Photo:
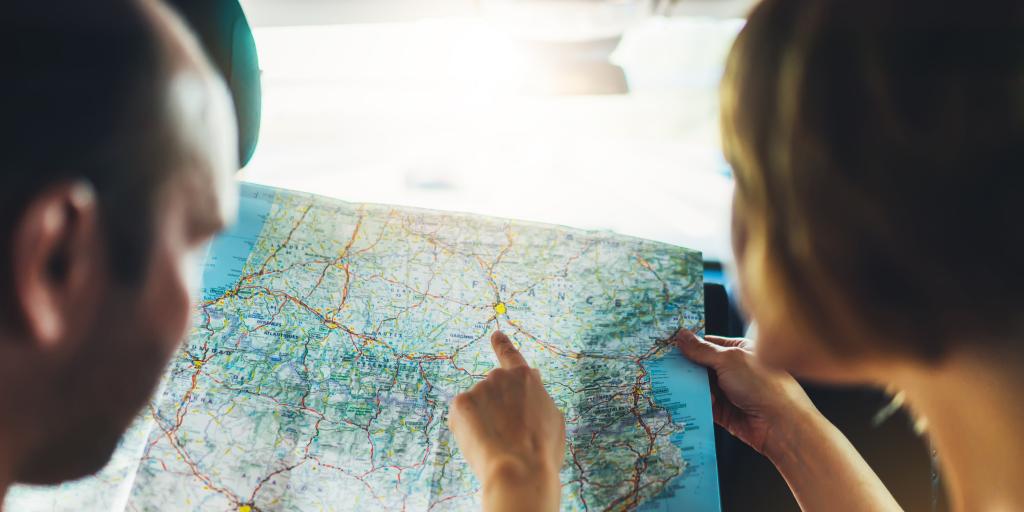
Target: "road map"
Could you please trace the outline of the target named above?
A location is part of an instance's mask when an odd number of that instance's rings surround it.
[[[566,417],[568,439],[562,475],[562,510],[720,510],[707,372],[681,358],[665,341],[681,326],[700,332],[704,324],[702,260],[700,252],[620,235],[461,214],[353,203],[243,183],[238,224],[214,241],[204,267],[204,286],[188,340],[173,361],[155,398],[123,439],[111,463],[98,475],[54,488],[15,487],[5,503],[6,510],[228,511],[479,510],[478,486],[447,428],[447,403],[497,365],[488,340],[493,330],[504,330],[543,376],[545,386]]]

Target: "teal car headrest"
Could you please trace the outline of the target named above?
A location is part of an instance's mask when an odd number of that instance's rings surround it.
[[[166,0],[169,5],[177,10],[197,36],[211,62],[220,72],[231,91],[237,116],[239,153],[240,166],[245,167],[254,153],[260,131],[262,98],[259,65],[255,42],[251,29],[238,0]]]

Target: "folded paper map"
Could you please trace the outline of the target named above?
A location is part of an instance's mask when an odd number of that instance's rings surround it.
[[[15,488],[6,502],[6,510],[201,510],[206,511],[479,510],[479,487],[446,427],[449,399],[481,379],[496,364],[488,340],[493,330],[504,330],[543,376],[546,388],[566,417],[568,441],[561,478],[563,510],[720,510],[707,372],[680,358],[666,341],[680,326],[701,332],[704,313],[701,253],[620,235],[469,215],[347,202],[243,183],[238,224],[213,242],[204,269],[204,286],[189,338],[173,361],[158,394],[123,440],[110,465],[96,476],[54,488]]]

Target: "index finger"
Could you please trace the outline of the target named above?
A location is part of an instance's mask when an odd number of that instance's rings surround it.
[[[507,369],[511,369],[517,367],[529,367],[528,363],[511,341],[505,334],[500,331],[495,331],[491,337],[491,344],[502,368]]]

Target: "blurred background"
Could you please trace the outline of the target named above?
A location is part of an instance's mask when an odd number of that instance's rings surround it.
[[[716,93],[724,60],[751,0],[242,0],[254,31],[262,72],[264,118],[257,152],[242,174],[244,180],[328,195],[351,201],[386,203],[460,211],[614,231],[703,250],[709,260],[729,260],[728,217],[732,180],[719,148]]]

